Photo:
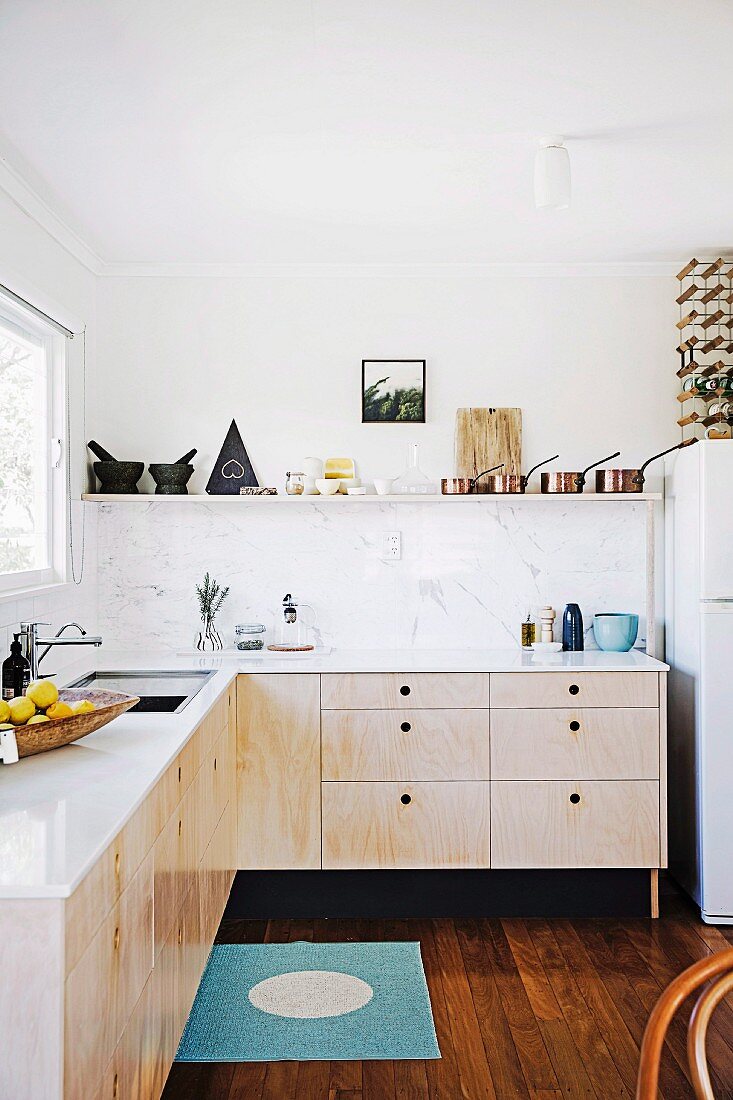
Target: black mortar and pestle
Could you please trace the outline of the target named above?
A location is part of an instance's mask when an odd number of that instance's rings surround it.
[[[188,452],[174,463],[164,463],[150,464],[148,469],[156,484],[156,494],[175,495],[188,495],[187,484],[194,470],[194,466],[189,463],[197,452],[196,447]]]
[[[119,461],[92,439],[87,445],[89,449],[99,460],[93,463],[93,469],[100,483],[100,492],[104,494],[138,494],[137,484],[144,471],[144,463],[135,461]]]

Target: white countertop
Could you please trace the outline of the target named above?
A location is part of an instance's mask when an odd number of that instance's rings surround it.
[[[196,654],[176,657],[159,653],[104,653],[96,650],[65,669],[58,683],[68,682],[94,668],[149,670],[209,668],[217,672],[180,714],[126,714],[75,744],[0,767],[0,899],[68,897],[158,780],[206,714],[238,673],[273,672],[539,672],[572,670],[615,671],[660,671],[669,667],[639,652],[616,654],[593,651],[538,656],[519,649],[515,651],[337,651],[309,656],[252,657],[229,654],[217,656]]]

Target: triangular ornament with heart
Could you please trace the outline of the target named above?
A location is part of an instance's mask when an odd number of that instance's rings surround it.
[[[206,487],[206,492],[211,495],[239,495],[241,487],[258,487],[259,483],[234,419],[231,423]]]

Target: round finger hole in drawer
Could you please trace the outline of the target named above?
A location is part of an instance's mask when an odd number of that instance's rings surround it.
[[[404,805],[409,805],[412,800],[409,794],[406,793],[401,796],[401,803]]]
[[[411,728],[411,723],[407,721],[403,721],[400,727],[402,732],[410,732]]]
[[[569,723],[569,727],[572,732],[577,732],[580,728],[580,723],[576,720],[574,720]]]
[[[407,685],[403,685],[399,688],[401,696],[409,696],[411,692],[411,688]]]
[[[581,796],[577,793],[573,792],[569,797],[569,801],[574,805],[579,804],[581,800]]]
[[[568,689],[571,695],[577,695],[580,689],[577,684],[571,684]]]

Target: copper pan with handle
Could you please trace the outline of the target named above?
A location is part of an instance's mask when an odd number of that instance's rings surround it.
[[[696,437],[692,437],[651,457],[643,463],[641,467],[636,469],[605,469],[597,470],[595,476],[595,487],[596,493],[642,493],[644,489],[645,477],[645,471],[649,464],[666,455],[695,444],[699,441]]]
[[[458,477],[441,479],[441,491],[443,495],[465,495],[470,494],[476,491],[476,485],[480,478],[496,470],[503,468],[504,462],[493,467],[478,474],[472,478],[462,478]]]
[[[488,494],[524,494],[531,474],[541,466],[557,459],[560,455],[555,455],[538,463],[530,469],[526,475],[510,474],[494,474],[488,477],[486,484]]]
[[[589,471],[598,466],[603,462],[609,461],[619,456],[620,450],[593,463],[583,470],[570,472],[565,471],[555,472],[542,472],[541,477],[541,493],[546,494],[556,494],[583,493]]]

